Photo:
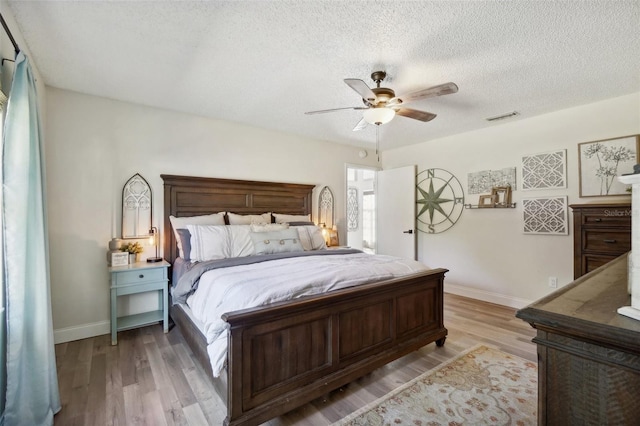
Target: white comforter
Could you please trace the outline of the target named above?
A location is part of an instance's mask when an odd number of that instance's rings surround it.
[[[227,330],[228,324],[221,319],[222,314],[242,309],[264,305],[278,301],[293,299],[301,296],[317,294],[353,286],[407,275],[427,270],[424,265],[416,261],[387,256],[358,253],[332,256],[317,256],[299,257],[275,260],[261,263],[211,270],[204,273],[199,282],[197,291],[186,300],[195,317],[204,324],[204,329],[214,376],[218,377],[225,365],[227,346]]]

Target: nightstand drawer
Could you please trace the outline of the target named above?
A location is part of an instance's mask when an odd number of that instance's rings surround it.
[[[140,269],[136,270],[119,272],[115,274],[115,286],[129,284],[141,283],[166,279],[165,274],[167,268],[157,268],[155,269]]]

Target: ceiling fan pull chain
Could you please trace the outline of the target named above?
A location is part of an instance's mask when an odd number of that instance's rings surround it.
[[[379,145],[379,129],[380,123],[376,123],[376,153],[378,162],[380,162]]]

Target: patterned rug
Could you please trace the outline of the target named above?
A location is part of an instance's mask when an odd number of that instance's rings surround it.
[[[331,426],[398,425],[426,426],[489,425],[537,425],[537,364],[533,362],[482,345],[478,345],[425,373]]]

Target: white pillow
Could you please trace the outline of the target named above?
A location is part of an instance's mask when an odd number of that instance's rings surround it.
[[[179,234],[177,233],[177,229],[186,229],[188,225],[225,225],[224,216],[226,212],[213,213],[215,214],[197,216],[181,217],[169,216],[170,220],[179,252],[179,257],[184,257],[183,252],[182,243]]]
[[[255,249],[250,236],[251,232],[251,225],[228,225],[229,239],[229,257],[243,257],[255,254]]]
[[[253,223],[257,223],[264,224],[271,223],[271,213],[264,213],[260,215],[244,215],[232,213],[227,213],[230,225],[249,225]]]
[[[190,254],[191,262],[212,260],[215,259],[222,259],[230,257],[230,244],[229,240],[230,236],[226,225],[186,225],[191,235],[190,241],[191,245],[191,252]]]
[[[277,223],[300,222],[306,221],[307,222],[311,221],[311,216],[310,214],[306,215],[296,215],[280,214],[272,213],[275,218],[275,222]]]
[[[191,262],[202,261],[235,257],[243,257],[252,255],[256,252],[250,236],[250,225],[187,225],[187,228],[191,234]]]
[[[297,229],[301,243],[305,251],[326,249],[326,245],[324,237],[323,237],[321,228],[313,225],[308,226],[297,226],[291,229]]]
[[[273,223],[263,224],[255,224],[255,223],[250,225],[251,232],[264,232],[277,231],[290,228],[288,223],[278,224]]]

